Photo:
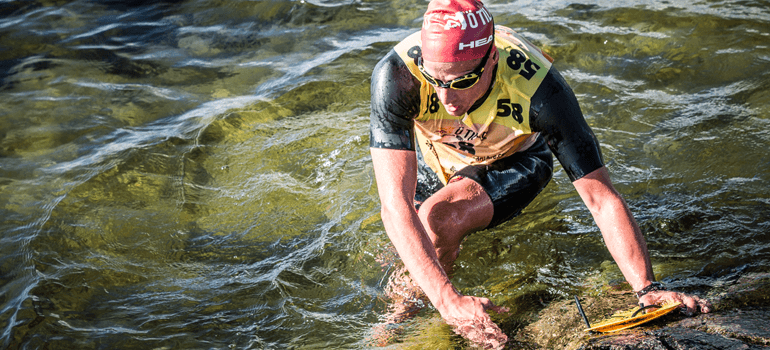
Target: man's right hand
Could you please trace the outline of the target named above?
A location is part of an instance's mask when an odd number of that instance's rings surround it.
[[[465,296],[458,293],[456,298],[451,298],[437,307],[445,321],[452,327],[454,332],[470,341],[475,345],[483,347],[485,349],[502,349],[509,339],[494,322],[486,311],[492,310],[498,313],[505,313],[510,312],[508,308],[497,306],[490,299],[471,296]]]
[[[387,234],[415,283],[422,288],[429,300],[439,311],[446,322],[452,326],[455,332],[477,345],[490,349],[502,349],[508,338],[492,321],[485,310],[493,310],[506,313],[507,309],[496,306],[488,299],[461,295],[453,286],[439,260],[436,249],[414,207],[413,202],[417,180],[417,163],[414,151],[371,148],[371,154],[380,198],[382,205],[381,216]],[[475,198],[486,200],[486,205],[474,205],[475,209],[483,209],[487,215],[473,216],[476,220],[485,222],[472,222],[467,231],[488,225],[491,218],[490,212],[492,204],[488,196],[480,189],[482,195]],[[458,188],[464,188],[462,182],[458,182],[454,185]],[[425,212],[427,204],[420,208]],[[444,187],[445,192],[451,188]],[[464,233],[456,236],[461,238]]]

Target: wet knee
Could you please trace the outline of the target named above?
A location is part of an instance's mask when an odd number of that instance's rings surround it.
[[[439,202],[437,203],[428,201],[421,206],[418,215],[423,223],[428,225],[427,229],[438,231],[442,231],[441,228],[452,225],[447,224],[448,221],[456,221],[456,215],[453,211],[452,206],[445,203]]]
[[[460,228],[461,213],[457,213],[452,205],[443,202],[433,203],[427,202],[421,207],[419,213],[420,218],[436,248],[441,249],[451,248],[456,245],[457,236],[462,236],[463,232],[459,232]]]

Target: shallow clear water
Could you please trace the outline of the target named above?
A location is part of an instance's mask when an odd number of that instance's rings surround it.
[[[0,1],[0,330],[3,349],[288,348],[360,348],[385,310],[383,283],[391,269],[379,262],[390,246],[379,218],[379,204],[368,152],[369,78],[375,63],[397,42],[420,27],[425,1],[38,1]],[[715,1],[517,2],[487,2],[497,22],[519,31],[550,53],[578,96],[587,119],[601,141],[607,166],[647,237],[657,275],[672,287],[703,293],[748,271],[766,271],[770,258],[770,155],[770,2]],[[487,297],[516,311],[501,323],[510,334],[543,302],[620,280],[591,217],[558,166],[553,182],[522,216],[503,226],[467,238],[453,279],[463,292]],[[439,339],[447,346],[464,347],[464,342],[436,323],[437,312],[428,309],[419,316],[403,339],[405,345]]]

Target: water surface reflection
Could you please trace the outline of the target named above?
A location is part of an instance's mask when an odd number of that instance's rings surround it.
[[[379,262],[390,246],[379,219],[379,205],[368,153],[369,76],[374,65],[394,44],[419,27],[425,2],[327,1],[38,1],[6,1],[0,4],[0,146],[0,322],[3,347],[12,348],[359,348],[384,309],[381,286],[391,268]],[[767,271],[770,200],[765,187],[770,172],[768,120],[770,55],[767,7],[726,1],[649,3],[641,2],[489,2],[497,23],[519,30],[551,54],[580,99],[586,117],[600,139],[609,168],[647,237],[659,278],[680,289],[702,292],[748,271]],[[559,168],[552,182],[524,215],[507,225],[472,236],[465,242],[454,279],[464,292],[486,296],[516,311],[503,324],[510,333],[542,302],[620,280],[593,221]],[[417,317],[404,341],[407,347],[433,337],[462,348],[466,344],[435,323],[436,313],[429,310]]]

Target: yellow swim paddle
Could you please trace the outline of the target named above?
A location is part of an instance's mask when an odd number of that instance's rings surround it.
[[[593,325],[589,324],[580,304],[576,297],[576,302],[579,310],[589,328],[585,330],[605,333],[619,331],[637,326],[663,316],[677,309],[681,304],[681,302],[665,302],[661,305],[638,306],[626,311],[618,311],[607,319]],[[657,308],[653,311],[644,311],[652,308]]]

